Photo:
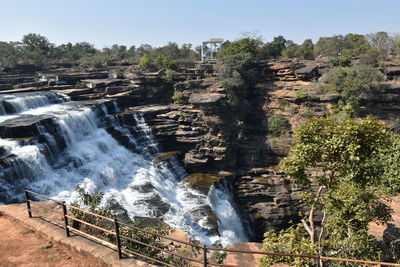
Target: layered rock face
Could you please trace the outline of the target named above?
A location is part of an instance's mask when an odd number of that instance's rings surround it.
[[[250,216],[257,236],[261,239],[263,231],[283,228],[292,220],[296,222],[298,211],[302,209],[299,199],[300,188],[275,171],[274,167],[282,157],[286,156],[291,145],[291,133],[296,127],[310,118],[323,116],[340,98],[339,94],[307,96],[306,92],[319,77],[324,64],[316,61],[266,61],[257,63],[258,83],[248,96],[251,106],[245,125],[246,140],[238,144],[232,143],[232,130],[220,105],[226,97],[226,93],[219,82],[213,64],[200,63],[187,66],[166,78],[164,71],[152,72],[142,72],[132,66],[111,66],[100,69],[93,70],[61,66],[52,66],[49,70],[40,72],[34,68],[10,69],[0,72],[0,96],[12,93],[34,93],[50,91],[66,94],[74,101],[88,105],[97,101],[116,100],[119,108],[116,112],[120,123],[128,125],[132,124],[132,114],[138,112],[143,114],[162,150],[178,157],[188,173],[231,173],[230,180],[234,185],[235,199]],[[393,121],[400,113],[400,85],[396,80],[400,73],[393,67],[387,70],[391,80],[385,82],[385,89],[376,94],[362,97],[363,113],[377,116],[382,120]],[[24,121],[15,121],[11,124],[0,124],[0,138],[29,138],[40,135],[36,121],[30,120],[28,116]],[[271,135],[268,131],[269,120],[278,114],[282,114],[290,124],[288,133],[278,138]],[[173,104],[171,98],[176,91],[180,93],[185,104]],[[44,116],[40,121],[40,125],[50,125],[51,121]],[[0,151],[1,162],[6,162],[6,157],[2,156]],[[119,137],[120,142],[124,142],[123,137]]]

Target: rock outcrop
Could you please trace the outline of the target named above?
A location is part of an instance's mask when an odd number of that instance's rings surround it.
[[[176,155],[189,173],[214,173],[228,172],[236,174],[234,187],[236,198],[245,211],[250,215],[254,229],[260,238],[265,230],[284,228],[291,220],[296,221],[298,212],[302,207],[298,197],[301,189],[272,169],[282,157],[286,156],[291,146],[291,132],[311,117],[322,117],[339,101],[340,94],[322,94],[313,91],[313,82],[320,77],[320,69],[324,67],[324,63],[315,61],[270,60],[257,63],[257,85],[248,95],[251,106],[244,128],[246,140],[237,144],[232,143],[232,130],[220,105],[226,98],[226,93],[219,82],[212,63],[198,63],[183,67],[178,71],[167,76],[165,71],[149,72],[138,70],[135,66],[117,65],[92,70],[63,65],[56,65],[46,70],[40,70],[31,66],[21,66],[0,71],[0,94],[15,94],[25,92],[53,91],[69,95],[75,104],[93,105],[99,101],[115,100],[118,105],[118,112],[110,103],[109,110],[116,113],[120,124],[133,125],[132,114],[141,113],[146,119],[163,151],[168,152],[163,156]],[[383,89],[372,94],[362,95],[363,114],[370,114],[393,123],[400,114],[400,85],[397,79],[400,75],[398,65],[386,68],[386,73],[390,79],[383,84]],[[33,120],[27,116],[17,120],[0,123],[0,138],[21,138],[24,142],[43,141],[44,137],[40,135],[39,126],[51,128],[51,118],[44,116],[38,120]],[[279,137],[272,136],[268,130],[269,120],[280,113],[288,122],[287,134]],[[176,91],[182,93],[185,104],[172,104],[171,98]],[[0,149],[0,163],[7,167],[7,160],[13,155],[3,155]],[[400,130],[400,122],[392,128]],[[120,142],[125,142],[122,135],[117,138]]]

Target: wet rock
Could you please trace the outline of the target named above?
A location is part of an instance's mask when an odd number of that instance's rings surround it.
[[[39,125],[47,124],[52,122],[52,117],[45,115],[36,116],[30,115],[24,115],[13,119],[7,120],[1,123],[0,124],[0,138],[18,138],[34,136],[38,135],[39,133],[37,126]]]

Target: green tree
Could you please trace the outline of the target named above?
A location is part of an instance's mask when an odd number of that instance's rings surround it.
[[[315,45],[315,51],[314,51],[316,56],[325,56],[336,57],[340,55],[344,47],[343,40],[344,37],[341,35],[335,35],[337,36],[327,37],[321,37]]]
[[[373,222],[384,223],[391,219],[391,210],[388,204],[390,192],[387,187],[388,182],[386,173],[397,168],[397,164],[389,166],[383,152],[391,148],[393,144],[390,133],[385,129],[385,125],[374,118],[369,117],[362,119],[348,119],[340,123],[325,118],[313,119],[298,128],[295,133],[295,144],[289,156],[281,161],[280,168],[295,182],[304,186],[306,191],[303,195],[303,201],[310,209],[301,221],[310,238],[310,242],[318,248],[319,253],[337,256],[379,260],[382,251],[378,247],[377,242],[373,237],[368,235],[368,223]],[[315,213],[318,209],[322,213],[324,218],[319,229],[315,222]],[[318,189],[313,189],[314,184]]]
[[[247,99],[249,93],[254,87],[256,83],[255,74],[255,63],[254,65],[255,56],[250,53],[240,53],[236,54],[225,54],[221,56],[216,68],[219,75],[219,79],[227,93],[227,97],[222,106],[224,109],[227,121],[230,125],[232,130],[232,140],[234,144],[245,139],[245,135],[244,133],[246,117],[250,111],[250,105]]]
[[[366,96],[379,86],[377,82],[383,80],[383,75],[377,70],[369,66],[353,66],[344,68],[340,67],[334,68],[324,74],[319,81],[320,85],[325,92],[331,92],[340,93],[342,99],[339,103],[339,112],[344,111],[347,117],[356,116],[360,113],[360,96]]]
[[[39,52],[44,55],[46,55],[54,46],[47,38],[38,34],[33,33],[29,33],[29,34],[23,36],[22,40],[22,44],[25,45],[26,49],[31,52]]]
[[[143,68],[147,68],[151,66],[153,61],[151,57],[147,54],[145,54],[140,58],[139,65],[139,66]]]
[[[24,35],[22,39],[23,51],[24,52],[23,56],[24,60],[30,63],[37,64],[45,64],[49,59],[50,52],[54,49],[54,44],[50,43],[47,38],[38,34],[30,33],[31,34]]]
[[[286,118],[281,114],[277,114],[277,115],[273,117],[268,120],[268,131],[273,135],[278,137],[286,133],[289,127],[289,124]]]
[[[296,57],[298,48],[299,46],[292,41],[290,40],[289,39],[286,43],[286,47],[282,50],[282,53],[281,53],[284,58],[292,58]]]
[[[5,67],[9,67],[14,65],[17,64],[21,57],[20,52],[16,45],[11,43],[3,42],[0,41],[0,66]]]
[[[313,59],[314,57],[314,47],[313,43],[311,39],[306,39],[303,43],[303,44],[298,47],[297,52],[297,56],[306,59]]]
[[[364,35],[350,33],[344,36],[342,35],[337,35],[330,37],[321,37],[315,45],[315,55],[317,56],[319,55],[333,57],[339,57],[343,56],[352,58],[357,57],[361,55],[366,53],[370,47]]]
[[[255,57],[261,44],[261,40],[247,37],[230,43],[225,42],[223,48],[219,51],[217,55],[219,58],[223,58],[227,56],[229,56],[241,54],[250,54],[250,56]]]
[[[310,239],[304,229],[301,225],[294,225],[277,233],[274,231],[269,231],[264,234],[264,237],[262,250],[268,252],[309,255],[314,255],[318,252],[315,246],[311,244]],[[297,267],[310,266],[314,262],[310,259],[306,258],[295,257],[275,256],[264,255],[261,259],[260,266],[265,267],[270,266],[274,264],[289,264],[290,266]]]
[[[285,49],[287,41],[286,40],[283,36],[276,36],[278,37],[274,37],[273,41],[270,42],[263,45],[259,50],[258,57],[259,59],[278,58],[281,56],[283,50]]]

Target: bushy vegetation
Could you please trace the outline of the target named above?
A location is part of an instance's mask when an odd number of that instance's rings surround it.
[[[78,198],[72,205],[109,218],[115,218],[116,216],[110,209],[108,206],[100,205],[104,194],[100,193],[91,194],[87,192],[82,188],[78,186],[75,190],[80,194]],[[156,249],[141,245],[121,237],[121,246],[130,250],[152,258],[176,265],[177,266],[187,266],[186,262],[175,256],[169,254],[163,253]],[[143,232],[126,226],[120,225],[120,234],[147,244],[166,250],[173,250],[165,240],[154,235]],[[114,231],[114,224],[95,216],[85,213],[75,209],[71,209],[72,214],[79,219],[112,231]],[[83,231],[105,239],[110,242],[115,243],[115,236],[94,228],[75,222],[73,226]],[[160,227],[152,226],[142,227],[140,221],[131,221],[128,223],[135,227],[141,228],[149,232],[164,236],[169,234],[174,231],[170,228],[164,226]],[[150,263],[156,263],[147,260]]]
[[[341,98],[334,112],[337,113],[341,113],[341,116],[345,118],[359,116],[361,103],[361,97],[365,97],[374,92],[379,90],[378,82],[383,80],[384,78],[380,71],[370,66],[362,65],[357,65],[350,67],[337,67],[330,70],[319,79],[319,84],[322,90],[323,91],[329,93],[340,93]]]
[[[221,106],[225,109],[226,119],[230,122],[232,130],[232,140],[234,144],[245,140],[245,120],[250,111],[250,105],[247,99],[251,90],[253,90],[256,83],[255,74],[255,56],[252,52],[253,42],[245,41],[240,40],[231,44],[221,51],[218,64],[216,68],[222,85],[227,93],[227,97]]]
[[[284,135],[287,131],[289,127],[289,124],[286,118],[281,114],[278,114],[273,117],[271,117],[268,121],[268,132],[274,136],[278,137]]]
[[[175,90],[173,95],[172,98],[173,103],[178,104],[187,104],[188,102],[188,98],[184,92]]]
[[[30,63],[44,66],[52,62],[69,62],[79,64],[86,67],[97,67],[117,61],[122,61],[132,64],[139,64],[145,68],[153,67],[177,70],[181,64],[193,62],[200,59],[200,47],[193,48],[191,44],[185,44],[178,46],[175,42],[170,42],[164,46],[156,48],[148,44],[143,44],[138,47],[121,45],[116,44],[102,49],[97,49],[91,44],[86,42],[70,43],[58,45],[53,44],[45,37],[38,34],[31,33],[24,36],[21,41],[13,42],[0,42],[0,66],[6,67],[24,63]],[[280,35],[267,42],[263,42],[261,37],[246,35],[242,38],[233,42],[227,41],[223,43],[222,50],[217,54],[218,58],[223,58],[228,55],[246,53],[251,55],[256,60],[284,58],[293,58],[312,59],[316,56],[331,57],[330,63],[334,66],[350,66],[355,59],[361,63],[379,67],[380,62],[391,56],[400,58],[400,35],[390,35],[384,31],[371,34],[364,35],[350,33],[346,35],[339,35],[328,37],[322,37],[314,44],[311,39],[307,39],[301,44],[297,44]]]
[[[279,168],[298,184],[304,187],[302,198],[308,209],[302,216],[301,224],[279,233],[266,233],[265,249],[271,249],[282,252],[291,252],[294,248],[303,249],[316,252],[321,255],[374,260],[380,260],[384,252],[379,243],[374,237],[368,234],[368,224],[372,222],[381,223],[388,222],[391,218],[392,211],[389,205],[389,197],[400,190],[399,184],[400,176],[398,168],[400,145],[399,136],[387,130],[386,125],[371,117],[361,119],[348,119],[341,122],[326,118],[312,119],[295,130],[294,143],[289,156],[281,161]],[[283,263],[295,264],[292,259],[266,257],[262,260],[267,264],[276,263]],[[322,213],[323,220],[319,226],[315,220],[316,211]],[[271,248],[271,241],[276,242],[276,247]],[[341,265],[350,267],[349,263]],[[304,246],[297,245],[300,241]],[[304,229],[298,231],[299,226]]]
[[[92,44],[86,42],[62,44],[58,46],[52,43],[45,37],[38,34],[31,33],[24,36],[20,42],[0,42],[0,67],[9,67],[18,64],[23,64],[27,63],[42,66],[54,62],[66,62],[78,64],[85,67],[100,67],[114,61],[123,61],[133,64],[140,64],[143,68],[151,67],[164,68],[176,70],[181,63],[191,62],[200,58],[199,49],[193,50],[191,44],[183,44],[180,48],[176,43],[170,42],[166,45],[158,48],[154,48],[148,44],[144,44],[138,47],[132,46],[129,48],[123,45],[113,45],[100,50],[95,48]],[[143,59],[144,55],[146,60]]]
[[[264,238],[262,250],[269,252],[282,253],[294,254],[311,255],[316,255],[317,253],[316,247],[311,244],[310,239],[304,229],[301,225],[293,225],[287,229],[281,230],[278,234],[274,231],[269,231],[264,234]],[[314,262],[312,259],[306,258],[278,256],[271,256],[267,255],[262,257],[260,262],[260,266],[267,267],[276,264],[288,264],[291,266],[296,267],[311,266]]]

